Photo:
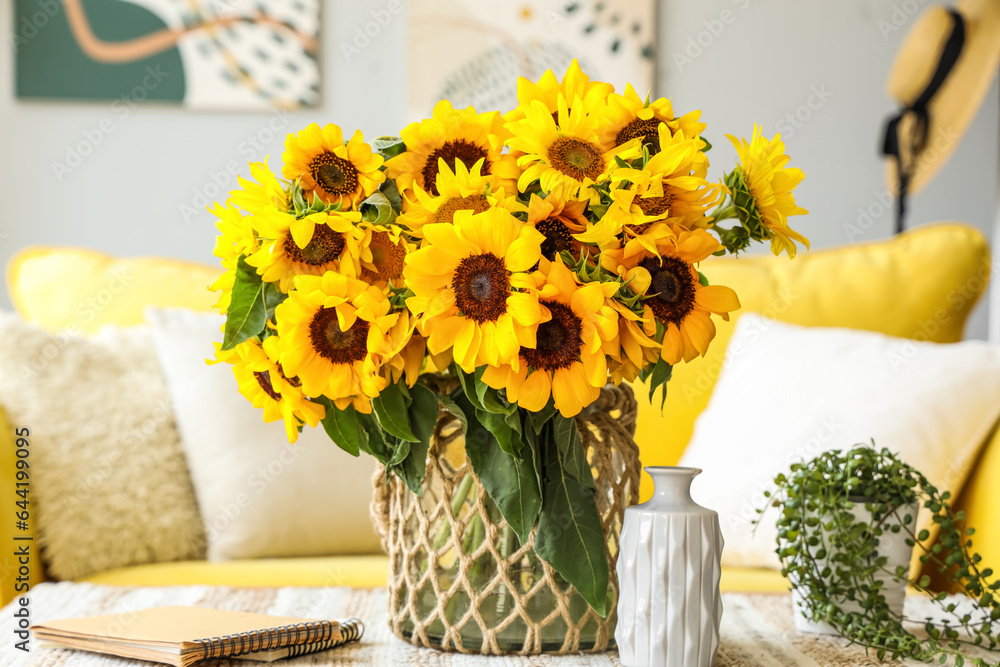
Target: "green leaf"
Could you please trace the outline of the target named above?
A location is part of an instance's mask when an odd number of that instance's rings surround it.
[[[382,155],[385,159],[389,159],[398,155],[406,150],[405,144],[400,137],[392,136],[380,136],[371,141],[371,146],[374,151]]]
[[[535,552],[545,560],[568,582],[573,585],[601,617],[606,617],[608,610],[608,591],[609,569],[605,540],[595,502],[594,492],[581,484],[567,471],[566,462],[559,447],[552,443],[545,447],[543,455],[545,484],[543,491],[544,502],[539,516],[535,544]]]
[[[324,429],[333,442],[345,451],[354,456],[359,456],[360,451],[368,447],[368,434],[362,427],[358,420],[358,414],[352,405],[343,410],[337,409],[330,400],[322,397],[320,401],[326,406],[326,413],[322,422]]]
[[[393,222],[397,216],[397,212],[393,207],[386,195],[377,190],[360,204],[359,209],[362,214],[362,219],[374,224],[386,226]]]
[[[450,395],[444,395],[438,396],[438,400],[449,412],[457,417],[462,424],[464,432],[468,433],[468,421],[464,411],[458,404],[455,396],[461,391],[461,387]]]
[[[579,431],[575,418],[565,418],[561,414],[555,416],[552,421],[552,432],[553,440],[559,449],[564,468],[575,480],[587,488],[596,490],[596,486]]]
[[[388,465],[395,451],[387,445],[385,437],[376,419],[370,414],[358,413],[357,415],[357,419],[359,426],[367,435],[367,441],[362,443],[361,449],[374,457],[384,465]]]
[[[412,400],[404,384],[400,381],[386,386],[377,397],[372,400],[373,412],[380,426],[388,433],[405,441],[414,442],[419,439],[413,434],[409,421],[408,409]]]
[[[533,430],[536,435],[540,434],[545,425],[551,420],[557,411],[551,398],[544,408],[538,412],[533,412],[525,411],[526,416],[530,423]]]
[[[225,325],[222,350],[229,350],[249,339],[260,334],[264,330],[268,317],[268,305],[265,300],[265,294],[261,279],[254,268],[246,263],[245,256],[241,256],[238,261],[232,294]]]
[[[479,401],[485,410],[491,413],[496,414],[510,415],[515,413],[517,409],[517,405],[509,402],[501,396],[499,391],[490,387],[483,382],[480,378],[486,367],[477,369],[475,383],[476,390]]]
[[[439,416],[439,404],[437,394],[427,387],[418,383],[411,390],[412,401],[408,408],[409,422],[417,441],[409,444],[409,456],[404,459],[401,465],[396,471],[411,490],[417,495],[421,495],[430,441]]]
[[[515,429],[504,415],[476,409],[475,414],[476,418],[496,439],[501,448],[507,453],[513,456],[517,456],[522,451],[521,442],[520,423]]]
[[[541,507],[541,492],[533,461],[512,455],[502,448],[493,433],[481,424],[475,416],[476,409],[464,393],[455,392],[450,399],[457,409],[456,416],[464,415],[466,451],[473,468],[490,497],[522,542],[527,540]]]
[[[698,275],[699,283],[703,286],[709,286],[709,281],[707,277],[702,273],[698,270]]]
[[[395,211],[400,212],[402,207],[402,198],[397,187],[395,180],[391,179],[386,179],[379,187],[379,191],[385,196]]]
[[[388,433],[385,438],[387,447],[393,452],[386,465],[388,470],[397,471],[401,465],[408,457],[411,450],[411,443],[400,439]]]
[[[649,401],[652,403],[655,392],[662,387],[661,411],[665,403],[667,392],[666,386],[672,375],[672,366],[664,361],[661,356],[648,376],[649,394]]]
[[[451,369],[458,379],[462,390],[471,405],[475,408],[481,410],[486,410],[479,398],[477,389],[475,376],[466,373],[459,368],[456,364],[452,364]],[[454,392],[452,398],[456,399]]]

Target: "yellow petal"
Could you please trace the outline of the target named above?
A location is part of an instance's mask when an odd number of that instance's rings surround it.
[[[529,233],[523,234],[509,245],[505,258],[505,265],[508,270],[514,272],[520,272],[527,271],[538,262],[541,256],[540,246],[544,238],[541,234],[531,228]]]
[[[466,319],[455,316],[436,322],[430,330],[427,346],[432,355],[438,355],[453,346],[455,340],[466,323]]]
[[[454,346],[454,354],[456,362],[467,372],[474,370],[478,348],[472,349],[477,337],[481,340],[481,335],[475,322],[461,317],[462,324],[455,339]]]
[[[542,318],[541,308],[537,299],[530,294],[526,293],[512,293],[507,300],[507,306],[508,312],[517,324],[523,326],[530,326],[539,322]]]
[[[716,332],[715,326],[708,313],[694,309],[682,322],[680,326],[685,338],[689,341],[699,354],[703,356],[706,352]]]
[[[740,303],[735,291],[726,286],[718,285],[701,286],[696,290],[695,297],[696,303],[707,310],[719,314],[732,312],[741,308]]]
[[[527,376],[520,388],[517,400],[519,406],[527,410],[535,412],[539,411],[545,407],[551,395],[551,381],[548,371],[536,371]]]
[[[315,227],[314,223],[306,219],[299,219],[297,220],[292,220],[289,225],[289,230],[294,241],[299,248],[305,248],[312,239]]]

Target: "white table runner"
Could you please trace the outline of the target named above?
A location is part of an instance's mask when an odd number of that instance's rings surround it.
[[[250,589],[195,586],[152,588],[113,587],[63,582],[41,584],[32,591],[30,608],[33,624],[61,618],[131,611],[161,605],[195,605],[296,617],[361,618],[367,627],[362,641],[337,649],[278,663],[283,667],[340,665],[497,667],[542,666],[572,667],[621,665],[616,652],[564,656],[484,657],[416,648],[393,636],[386,625],[386,593],[384,589],[316,588]],[[793,628],[790,595],[723,594],[724,609],[718,667],[834,667],[884,664],[866,656],[862,648],[847,646],[841,638],[801,634]],[[37,667],[120,667],[149,664],[81,652],[37,648],[33,639],[30,654],[14,649],[16,622],[11,604],[0,612],[0,664]],[[927,601],[915,598],[907,601],[907,613],[918,618],[926,616]],[[235,667],[249,667],[258,663],[239,661],[229,663]],[[983,654],[994,662],[1000,660],[1000,654]]]

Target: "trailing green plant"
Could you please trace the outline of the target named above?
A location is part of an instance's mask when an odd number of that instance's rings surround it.
[[[769,504],[758,510],[758,525],[769,507],[778,508],[776,552],[782,562],[782,571],[801,598],[801,608],[809,620],[826,623],[847,640],[875,652],[878,659],[907,657],[927,662],[982,665],[998,663],[967,655],[970,645],[995,650],[1000,642],[997,625],[1000,620],[1000,581],[993,581],[993,571],[982,566],[982,557],[972,551],[973,528],[963,528],[964,513],[952,511],[949,492],[940,492],[926,477],[886,448],[877,449],[873,446],[859,445],[847,451],[828,451],[808,462],[792,464],[789,474],[779,474],[774,478],[775,490],[765,493]],[[907,567],[889,568],[888,558],[879,551],[881,541],[897,534],[921,550],[920,563],[937,569],[951,588],[964,591],[970,598],[972,611],[962,611],[946,593],[930,590],[930,577],[918,572],[909,577]],[[915,590],[926,594],[942,610],[941,619],[908,619],[892,611],[882,590],[886,581],[907,581]],[[936,542],[929,544],[933,531],[917,528],[917,517],[905,508],[915,506],[926,508],[939,532]],[[910,622],[923,623],[928,637],[917,636],[906,627]],[[862,500],[869,514],[860,518],[851,511]]]

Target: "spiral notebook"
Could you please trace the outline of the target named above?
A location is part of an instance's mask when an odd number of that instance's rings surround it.
[[[40,647],[74,649],[186,667],[202,660],[224,658],[242,658],[267,662],[330,649],[361,638],[364,628],[358,619],[342,621],[305,619],[195,607],[174,606],[153,608],[120,614],[51,621],[31,627]]]

